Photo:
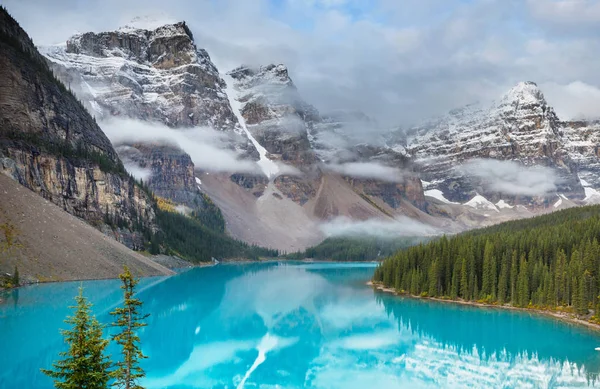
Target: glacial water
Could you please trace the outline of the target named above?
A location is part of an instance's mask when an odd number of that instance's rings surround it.
[[[143,384],[148,388],[365,388],[561,388],[594,386],[594,378],[600,370],[600,334],[582,327],[570,325],[540,315],[494,309],[485,309],[395,297],[374,291],[365,285],[375,269],[372,264],[349,264],[269,263],[265,264],[224,265],[191,270],[173,277],[143,279],[139,288],[145,311],[151,314],[147,327],[140,332],[144,352],[150,357],[142,363],[148,375]],[[52,388],[52,381],[39,372],[40,367],[48,367],[64,347],[59,332],[80,282],[29,286],[3,295],[6,300],[0,307],[0,388]],[[110,322],[108,313],[120,300],[119,282],[115,281],[83,282],[85,293],[95,305],[94,310],[101,321]]]

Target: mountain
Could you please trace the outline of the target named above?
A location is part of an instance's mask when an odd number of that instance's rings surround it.
[[[4,253],[0,265],[3,272],[13,272],[14,267],[18,267],[22,283],[107,278],[117,278],[123,269],[123,265],[127,265],[135,275],[154,276],[173,274],[170,270],[119,243],[78,218],[66,212],[62,208],[31,191],[5,175],[0,174],[0,226],[9,223],[15,227],[17,247],[9,253]]]
[[[582,200],[586,196],[578,174],[589,176],[595,175],[598,158],[594,153],[594,142],[593,128],[583,123],[578,126],[573,123],[561,122],[537,85],[532,82],[520,82],[489,108],[473,105],[454,110],[443,117],[428,121],[406,131],[404,143],[400,142],[414,158],[422,173],[421,178],[427,182],[427,191],[437,190],[450,202],[467,202],[477,193],[495,203],[501,200],[530,207],[545,207],[559,193],[575,200]],[[517,162],[518,166],[529,167],[538,166],[552,168],[557,174],[556,187],[546,196],[521,195],[502,191],[485,185],[485,178],[477,174],[469,174],[455,167],[474,159],[488,159]]]
[[[13,244],[8,246],[0,263],[3,273],[18,268],[23,282],[28,282],[117,277],[124,265],[128,265],[136,275],[160,275],[173,274],[168,269],[131,250],[144,248],[148,239],[157,229],[154,201],[127,173],[112,144],[76,97],[56,78],[25,32],[4,8],[0,7],[0,143],[0,222],[3,245],[8,242],[7,231],[12,231]],[[108,220],[115,222],[112,228]]]
[[[148,123],[158,122],[182,133],[196,126],[210,127],[227,137],[222,147],[233,153],[240,163],[249,163],[253,168],[213,171],[207,165],[196,166],[184,146],[144,140],[143,134],[116,146],[129,171],[144,169],[151,172],[145,182],[156,193],[192,211],[222,214],[225,230],[237,239],[286,251],[301,250],[324,239],[329,233],[321,227],[342,218],[350,223],[378,220],[392,224],[405,217],[447,233],[588,203],[600,202],[597,142],[598,123],[561,121],[534,82],[520,82],[491,106],[469,105],[405,130],[385,130],[372,118],[357,110],[322,113],[303,98],[285,65],[241,66],[229,71],[217,68],[206,51],[198,47],[186,23],[131,24],[116,31],[78,34],[62,45],[43,49],[52,67],[100,120],[125,117]],[[495,180],[519,172],[522,182],[498,184]],[[524,191],[519,186],[539,185]],[[214,202],[219,210],[208,207]]]
[[[410,158],[383,145],[376,146],[352,140],[352,145],[342,147],[327,142],[328,135],[347,125],[321,113],[303,99],[283,64],[273,64],[256,67],[242,66],[228,72],[216,68],[206,51],[195,46],[192,33],[184,22],[151,27],[131,25],[112,32],[78,34],[68,40],[65,45],[45,48],[44,53],[58,76],[71,86],[98,118],[126,117],[149,122],[159,122],[181,131],[193,126],[209,126],[226,135],[230,140],[225,147],[236,152],[239,159],[251,162],[257,169],[226,173],[207,170],[195,166],[185,152],[168,145],[136,141],[117,144],[117,150],[129,169],[150,168],[151,173],[146,182],[151,190],[188,207],[204,203],[201,196],[209,196],[224,215],[227,230],[232,236],[252,243],[288,251],[302,249],[323,239],[324,235],[319,227],[321,223],[343,216],[360,220],[380,217],[391,220],[406,213],[422,218],[429,217],[423,211],[425,204],[421,183],[415,172],[384,181],[350,174],[354,164],[367,163],[386,166],[390,170],[410,167]],[[324,158],[333,149],[344,158]]]
[[[112,144],[77,98],[56,78],[25,32],[3,8],[0,12],[0,78],[3,86],[0,91],[0,119],[0,173],[7,175],[70,213],[98,226],[103,226],[106,219],[119,220],[119,225],[126,228],[116,229],[116,238],[131,248],[143,248],[145,235],[155,230],[155,216],[151,198],[139,188],[125,170]]]
[[[247,153],[247,157],[257,159],[258,155],[248,142],[247,138],[240,134],[240,128],[224,91],[225,84],[206,51],[195,46],[192,33],[184,22],[164,25],[151,30],[138,28],[140,20],[116,31],[75,35],[63,45],[44,48],[44,52],[57,76],[72,88],[90,111],[99,120],[117,117],[161,123],[174,128],[198,126],[211,127],[231,137],[231,148]],[[117,147],[125,161],[135,160],[138,165],[151,167],[151,174],[146,181],[150,189],[156,193],[201,211],[206,210],[206,203],[195,182],[193,161],[187,154],[172,147],[156,147],[139,142],[132,144],[124,142]]]

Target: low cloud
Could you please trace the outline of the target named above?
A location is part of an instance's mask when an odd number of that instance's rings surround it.
[[[487,187],[492,190],[512,195],[539,196],[556,190],[559,179],[555,171],[551,168],[538,166],[527,167],[513,161],[504,161],[488,159],[474,159],[465,163],[456,169],[460,172],[472,176],[480,178]]]
[[[353,236],[358,237],[371,236],[389,238],[395,238],[405,236],[409,237],[420,236],[432,236],[442,233],[437,228],[414,220],[403,216],[393,219],[369,219],[360,221],[352,220],[346,217],[339,217],[328,222],[321,224],[320,228],[325,235],[329,237],[344,236]]]
[[[138,180],[148,181],[151,175],[151,169],[144,168],[139,166],[137,163],[128,161],[123,161],[125,169],[126,169],[128,173]]]
[[[399,182],[403,181],[404,175],[402,170],[384,165],[374,162],[351,162],[353,163],[331,164],[327,164],[324,169],[338,173],[342,175],[356,178],[375,179],[390,182]]]
[[[556,112],[560,119],[565,120],[588,119],[596,119],[600,117],[600,88],[580,81],[576,81],[565,85],[554,83],[546,83],[541,86],[550,105],[557,107]]]
[[[131,119],[109,119],[100,124],[102,129],[113,143],[117,145],[137,142],[148,143],[157,143],[176,146],[189,154],[197,169],[218,172],[256,173],[261,174],[256,162],[246,159],[241,159],[239,153],[230,148],[231,140],[226,134],[206,127],[198,127],[186,129],[173,129],[161,124],[144,122]]]

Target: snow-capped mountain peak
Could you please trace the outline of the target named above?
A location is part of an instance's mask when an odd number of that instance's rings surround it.
[[[133,19],[123,26],[118,29],[118,31],[127,32],[138,30],[155,30],[161,27],[169,25],[174,25],[178,23],[186,23],[177,20],[165,13],[160,13],[158,14],[152,14],[134,17]]]
[[[545,105],[547,104],[544,96],[542,92],[539,88],[536,83],[529,81],[520,82],[509,90],[501,99],[501,105],[507,105],[505,104],[520,106],[528,106],[536,104],[539,105]]]

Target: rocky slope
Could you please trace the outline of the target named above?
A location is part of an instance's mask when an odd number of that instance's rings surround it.
[[[182,22],[160,26],[152,30],[140,29],[134,24],[115,31],[98,33],[90,32],[74,36],[67,41],[66,45],[45,48],[44,53],[51,61],[59,76],[69,83],[97,117],[118,116],[127,116],[139,119],[162,122],[172,126],[208,126],[223,130],[234,129],[236,122],[223,90],[224,83],[206,51],[196,48],[192,34],[186,24]]]
[[[116,278],[126,264],[138,276],[164,275],[173,274],[170,270],[133,251],[50,202],[44,199],[5,175],[0,175],[0,224],[9,223],[16,228],[16,241],[19,246],[4,254],[0,263],[1,273],[12,272],[17,265],[22,283],[89,279]]]
[[[405,216],[452,231],[488,224],[599,200],[598,123],[562,122],[556,115],[537,86],[530,82],[519,83],[490,107],[467,106],[407,130],[385,133],[374,120],[359,112],[342,111],[324,115],[304,100],[284,65],[274,64],[257,67],[242,66],[226,73],[213,64],[207,52],[197,47],[187,24],[182,23],[147,26],[132,25],[110,32],[79,34],[64,45],[45,49],[44,53],[62,79],[70,85],[94,114],[100,118],[123,116],[144,121],[156,121],[177,129],[207,125],[229,136],[227,147],[241,158],[256,165],[256,169],[216,173],[194,165],[189,155],[171,145],[134,141],[119,146],[117,150],[128,166],[151,172],[146,181],[154,192],[189,208],[204,209],[206,194],[222,209],[229,232],[236,238],[285,250],[300,249],[323,238],[320,226],[341,216],[356,221],[375,219],[394,221]],[[488,177],[465,169],[470,161],[509,160],[513,170],[521,167],[548,168],[556,172],[555,187],[542,194],[521,194],[491,186]]]
[[[154,228],[154,212],[149,198],[126,173],[123,166],[110,142],[83,106],[54,76],[28,36],[3,8],[0,15],[0,171],[51,201],[70,213],[86,220],[93,224],[100,225],[109,217],[113,220],[119,220],[122,226],[150,231]],[[143,243],[143,237],[140,231],[117,236],[131,247],[140,247]]]
[[[134,22],[118,30],[98,33],[86,33],[74,36],[63,45],[44,48],[44,52],[56,74],[75,91],[77,95],[99,120],[115,117],[125,117],[152,122],[159,122],[171,127],[182,128],[195,126],[210,127],[226,133],[231,139],[230,147],[249,158],[257,158],[256,152],[241,133],[237,120],[224,93],[225,83],[205,50],[196,48],[192,33],[184,22],[156,26],[151,29],[141,28]],[[138,143],[134,144],[121,144],[117,149],[124,159],[137,161],[141,167],[151,167],[151,175],[145,180],[153,191],[174,201],[203,210],[203,199],[194,181],[194,165],[189,155],[182,151],[160,145]]]
[[[196,47],[191,33],[184,22],[145,29],[133,25],[111,32],[81,34],[70,39],[65,45],[43,49],[44,53],[60,77],[68,83],[97,117],[123,116],[146,121],[158,121],[172,127],[209,126],[229,135],[231,149],[237,151],[240,158],[256,162],[256,172],[208,173],[197,167],[184,152],[162,144],[135,142],[120,145],[116,149],[128,166],[151,171],[146,181],[153,191],[189,207],[202,205],[202,194],[208,194],[223,211],[229,232],[247,241],[283,249],[300,249],[322,238],[318,222],[341,216],[351,216],[361,219],[380,216],[390,219],[405,212],[404,207],[424,209],[425,203],[420,181],[414,172],[398,180],[376,180],[359,177],[327,167],[331,163],[359,163],[373,161],[395,167],[407,168],[411,165],[407,156],[382,145],[373,146],[352,139],[346,153],[326,141],[328,134],[348,125],[322,115],[302,98],[284,65],[270,65],[254,68],[243,66],[221,76],[205,51]],[[342,175],[341,182],[336,187],[349,195],[323,190]],[[361,205],[350,206],[344,201],[355,196]],[[287,208],[297,221],[282,218]],[[336,158],[325,157],[332,149]]]

